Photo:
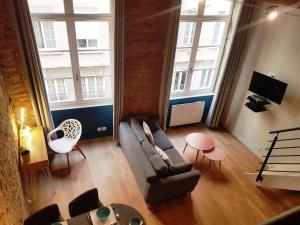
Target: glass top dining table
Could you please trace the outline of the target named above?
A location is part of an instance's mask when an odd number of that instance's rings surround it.
[[[97,209],[81,215],[74,217],[71,218],[62,222],[51,224],[54,225],[130,225],[131,218],[138,217],[141,221],[140,225],[146,225],[145,221],[143,217],[137,210],[130,206],[123,204],[116,204],[114,203],[106,207],[110,208],[110,212],[109,217],[105,220],[99,220],[96,215]]]

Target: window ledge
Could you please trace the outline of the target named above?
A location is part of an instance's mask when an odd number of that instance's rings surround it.
[[[52,111],[67,110],[72,109],[85,108],[89,108],[103,106],[110,106],[114,104],[111,102],[108,102],[104,103],[86,103],[78,104],[78,103],[67,105],[69,106],[64,105],[60,106],[51,106],[50,104],[50,111]]]
[[[197,94],[188,94],[182,95],[172,96],[171,95],[170,100],[180,99],[189,98],[197,97],[208,96],[216,94],[213,92],[210,93],[204,94],[199,94],[201,93]]]

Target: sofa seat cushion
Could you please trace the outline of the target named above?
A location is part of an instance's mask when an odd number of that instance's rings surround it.
[[[174,147],[173,146],[172,143],[171,143],[166,135],[162,130],[163,129],[160,129],[156,130],[156,131],[152,133],[154,140],[154,145],[155,145],[162,149],[163,150],[169,149]]]
[[[142,143],[144,141],[148,140],[146,135],[143,129],[142,122],[138,120],[135,118],[131,118],[130,121],[130,125],[137,138],[140,143]]]
[[[157,152],[154,147],[147,140],[142,142],[142,147],[144,151],[152,165],[158,176],[162,178],[165,177],[167,177],[169,174],[168,170],[168,166],[164,160],[162,158]]]

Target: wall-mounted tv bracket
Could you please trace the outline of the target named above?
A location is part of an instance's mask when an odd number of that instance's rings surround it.
[[[250,95],[252,96],[248,96],[247,99],[248,100],[245,105],[247,107],[251,110],[255,112],[259,112],[266,111],[265,105],[268,104],[270,104],[270,101],[258,95]]]

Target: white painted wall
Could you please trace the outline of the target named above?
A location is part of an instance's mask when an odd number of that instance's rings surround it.
[[[257,25],[251,35],[239,71],[239,77],[231,103],[227,105],[227,112],[223,117],[222,123],[231,133],[252,150],[255,151],[255,144],[263,146],[270,145],[266,142],[271,138],[268,134],[270,130],[300,126],[300,18],[284,14],[272,21],[265,21]],[[276,74],[278,79],[288,83],[288,87],[281,105],[273,104],[267,106],[267,112],[254,113],[244,106],[247,96],[251,94],[248,90],[252,75],[254,70],[266,74],[270,73]],[[291,13],[300,15],[300,10],[293,10]],[[263,11],[258,15],[258,19],[262,18],[264,15]]]

